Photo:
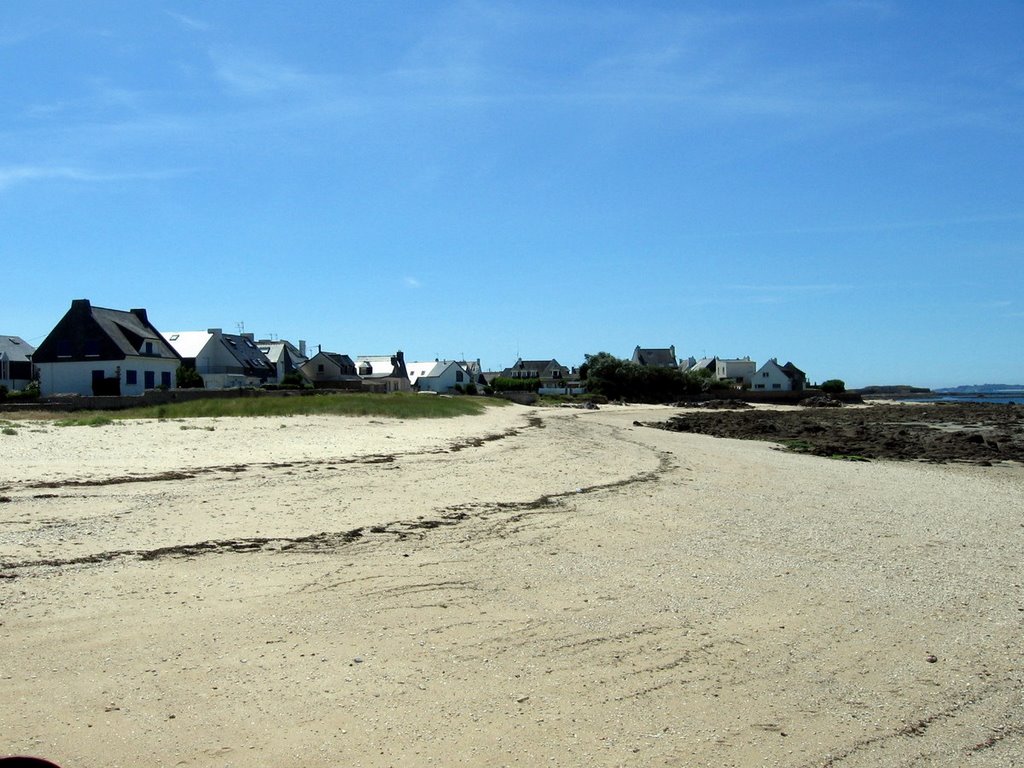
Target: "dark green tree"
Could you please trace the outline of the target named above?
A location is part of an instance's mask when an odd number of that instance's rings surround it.
[[[194,368],[182,365],[176,369],[176,387],[184,389],[189,388],[203,388],[205,384],[203,379]]]

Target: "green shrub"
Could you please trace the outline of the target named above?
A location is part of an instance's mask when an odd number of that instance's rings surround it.
[[[465,390],[465,394],[474,396],[478,394],[478,389],[475,383],[470,382],[470,383],[466,385]]]
[[[729,384],[715,380],[711,372],[684,373],[675,368],[648,367],[615,357],[604,351],[593,355],[586,355],[586,361],[580,369],[585,371],[587,391],[592,395],[599,395],[611,400],[627,400],[637,402],[660,403],[673,402],[695,394],[719,388],[729,388]]]
[[[8,391],[5,397],[9,400],[35,400],[39,398],[39,385],[37,381],[32,381],[24,389],[20,390]]]
[[[845,381],[838,379],[830,379],[820,384],[819,389],[824,392],[830,394],[841,393],[845,391]]]
[[[192,388],[204,388],[205,384],[203,379],[194,368],[182,365],[177,368],[176,373],[176,386],[183,389]]]
[[[524,391],[535,392],[540,388],[542,383],[539,378],[526,378],[496,377],[491,382],[491,387],[496,391]]]
[[[307,385],[305,380],[301,373],[297,371],[293,371],[284,375],[279,388],[286,389],[304,389]]]

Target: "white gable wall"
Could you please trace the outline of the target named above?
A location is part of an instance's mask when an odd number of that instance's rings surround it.
[[[441,393],[453,392],[457,384],[464,387],[472,381],[471,377],[458,363],[451,362],[439,365],[433,362],[427,376],[420,374],[427,364],[415,363],[415,379],[413,375],[413,370],[407,363],[407,371],[413,384],[417,385],[420,391],[429,391]]]
[[[732,380],[740,384],[751,385],[756,371],[756,365],[752,360],[746,359],[724,359],[716,358],[716,369],[715,374],[717,379],[721,380],[728,379]]]
[[[262,383],[258,377],[248,376],[242,372],[242,366],[228,348],[229,341],[225,339],[219,329],[212,329],[208,331],[184,332],[176,332],[168,334],[169,342],[183,358],[194,358],[196,371],[203,379],[205,389],[224,389],[240,387],[258,387]]]
[[[179,361],[175,359],[146,357],[136,357],[118,361],[102,360],[41,363],[37,365],[40,379],[40,395],[45,396],[60,394],[76,394],[84,396],[93,396],[93,371],[102,371],[104,378],[120,378],[121,394],[127,396],[140,395],[148,388],[156,388],[165,384],[171,387],[176,385],[175,376]],[[147,388],[147,373],[151,374],[152,382]],[[129,378],[134,378],[134,383],[129,382]]]
[[[768,360],[754,375],[752,381],[752,389],[759,391],[788,391],[792,389],[792,383],[788,376],[784,373],[774,360]]]

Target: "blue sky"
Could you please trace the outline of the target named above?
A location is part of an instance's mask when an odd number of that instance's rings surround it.
[[[486,369],[511,365],[518,355],[579,365],[585,353],[674,345],[680,355],[791,359],[815,380],[842,377],[851,386],[903,382],[925,386],[1024,381],[1024,5],[1018,2],[482,2],[61,2],[4,0],[0,21],[0,252],[4,277],[0,329],[38,344],[77,297],[115,308],[145,307],[160,330],[244,328],[355,355],[404,350],[408,359],[480,357]]]

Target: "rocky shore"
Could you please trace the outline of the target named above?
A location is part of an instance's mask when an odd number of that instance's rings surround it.
[[[792,451],[842,458],[917,460],[937,463],[962,462],[984,465],[1005,462],[1024,462],[1024,405],[933,403],[935,404],[873,405],[867,407],[715,410],[682,413],[649,425],[667,430],[741,439],[763,440],[779,443]]]

